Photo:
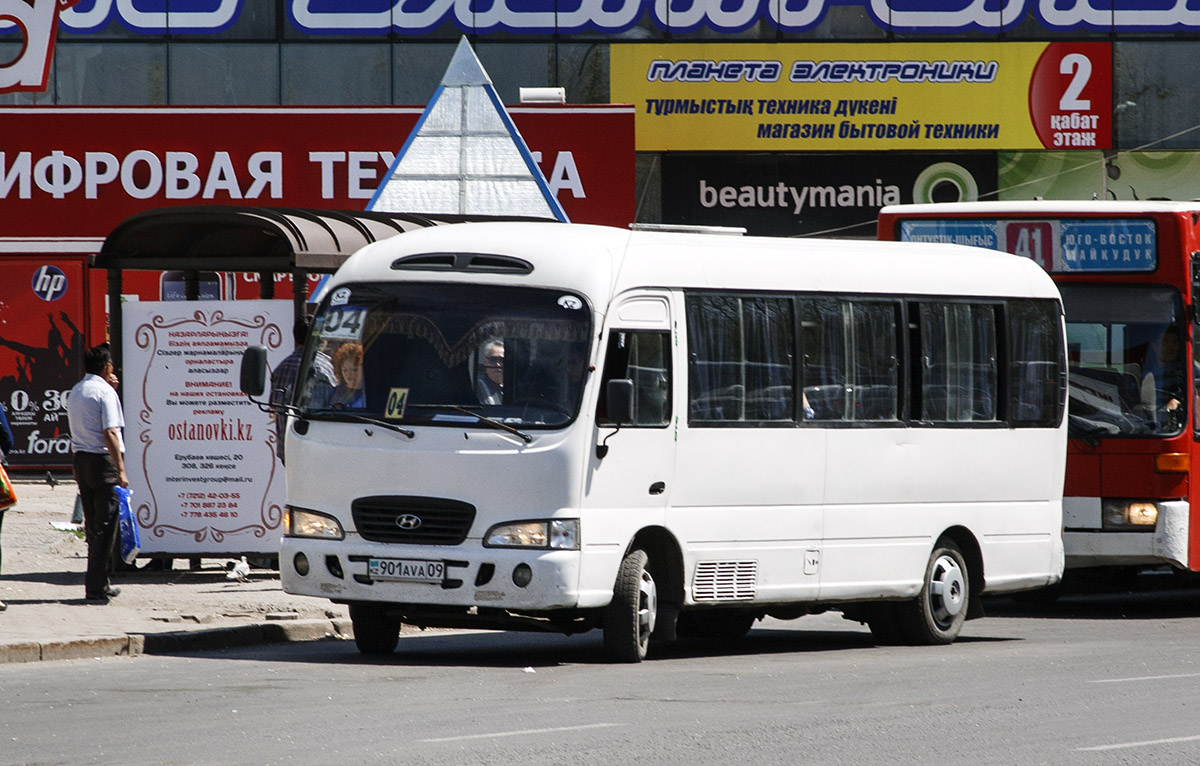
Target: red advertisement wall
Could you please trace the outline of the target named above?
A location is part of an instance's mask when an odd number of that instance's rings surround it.
[[[9,463],[18,468],[66,467],[70,461],[63,394],[82,376],[81,350],[106,338],[105,274],[87,270],[87,256],[119,222],[142,210],[161,206],[209,204],[363,210],[423,111],[421,107],[349,108],[180,108],[0,107],[0,361],[0,397],[17,441]],[[510,107],[510,114],[571,221],[625,226],[634,219],[634,113],[630,105]],[[182,295],[181,274],[133,272],[124,275],[123,293],[141,300],[168,300]],[[257,274],[221,274],[202,281],[201,296],[217,298],[258,298]],[[277,279],[276,296],[291,297],[290,278]]]

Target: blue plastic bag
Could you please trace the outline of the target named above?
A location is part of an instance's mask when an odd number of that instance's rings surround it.
[[[132,564],[140,550],[140,532],[136,518],[132,511],[130,501],[132,491],[123,487],[114,487],[119,503],[119,521],[120,549],[122,558],[126,564]]]

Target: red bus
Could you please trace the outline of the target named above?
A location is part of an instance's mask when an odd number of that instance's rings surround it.
[[[1175,570],[1200,571],[1200,482],[1191,480],[1191,468],[1200,454],[1200,416],[1193,370],[1200,370],[1194,337],[1197,314],[1192,296],[1200,296],[1200,202],[1038,201],[889,206],[882,209],[877,226],[879,239],[971,244],[1031,258],[1047,269],[1062,293],[1067,326],[1069,370],[1069,439],[1064,495],[1064,543],[1067,568],[1113,567],[1142,569],[1167,565]]]

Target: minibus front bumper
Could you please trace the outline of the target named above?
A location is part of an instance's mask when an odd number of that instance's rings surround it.
[[[287,537],[282,540],[279,563],[282,587],[286,593],[327,598],[336,602],[371,602],[438,606],[487,607],[523,611],[560,610],[604,605],[582,603],[579,591],[581,553],[577,550],[483,548],[476,539],[457,546],[386,545],[367,542],[350,535],[345,541]]]

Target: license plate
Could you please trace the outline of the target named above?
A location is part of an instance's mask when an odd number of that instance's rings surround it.
[[[441,561],[381,558],[369,558],[368,563],[368,575],[372,580],[387,581],[398,581],[432,583],[441,583],[445,578],[445,563]]]

